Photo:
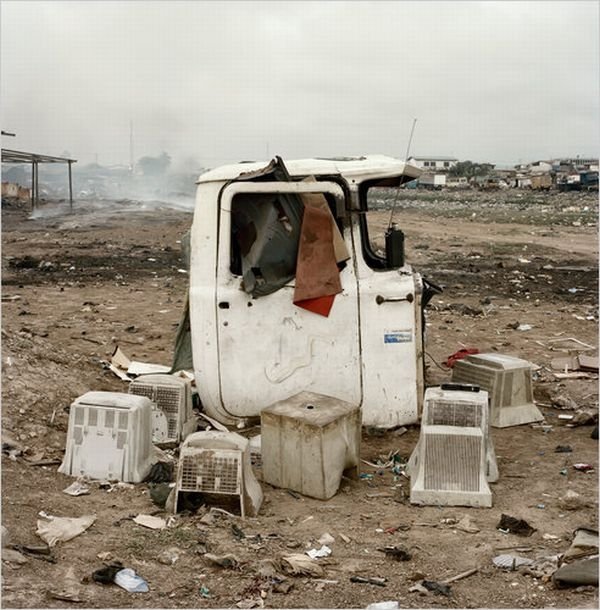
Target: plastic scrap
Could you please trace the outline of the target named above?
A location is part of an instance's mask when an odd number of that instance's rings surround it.
[[[126,568],[116,573],[114,580],[115,584],[116,584],[130,593],[142,593],[150,591],[148,585],[144,579],[135,573],[134,569]]]
[[[525,565],[529,565],[533,564],[533,560],[526,558],[508,554],[503,554],[497,556],[493,558],[493,562],[495,566],[500,568],[514,571],[519,567]]]
[[[291,575],[303,575],[315,577],[320,577],[324,575],[324,569],[315,561],[303,554],[293,554],[282,557],[282,569],[287,573]]]
[[[166,520],[159,517],[148,515],[141,514],[136,516],[133,520],[136,523],[150,529],[164,529],[167,525]]]
[[[312,559],[322,558],[331,555],[332,551],[331,548],[326,545],[322,545],[320,549],[311,549],[305,553]]]
[[[385,601],[383,602],[378,602],[370,604],[366,607],[366,610],[399,610],[399,605],[398,601]]]
[[[589,472],[594,470],[594,468],[591,464],[585,463],[577,463],[573,465],[574,469],[583,472]]]
[[[40,515],[41,519],[37,521],[37,527],[36,534],[46,542],[49,547],[54,547],[58,541],[62,542],[70,540],[82,533],[92,525],[96,519],[96,515],[88,515],[78,518],[70,518],[56,517],[42,512]]]
[[[209,598],[210,596],[210,590],[205,586],[201,586],[199,591],[200,595],[204,598]]]
[[[69,486],[63,490],[63,493],[74,496],[86,495],[90,493],[90,489],[80,480],[77,480]]]

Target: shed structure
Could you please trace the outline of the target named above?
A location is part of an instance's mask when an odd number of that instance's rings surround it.
[[[52,156],[35,153],[7,149],[3,148],[1,152],[1,159],[2,163],[18,164],[31,164],[32,171],[31,180],[31,197],[32,211],[38,207],[39,203],[39,172],[38,167],[40,163],[64,163],[68,164],[69,200],[70,210],[73,206],[72,183],[72,164],[77,162],[77,160],[63,157]]]

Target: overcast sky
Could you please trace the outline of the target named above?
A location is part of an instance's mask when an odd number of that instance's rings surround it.
[[[290,158],[378,153],[404,158],[413,118],[417,118],[411,155],[441,155],[504,164],[569,155],[598,155],[600,130],[599,81],[599,2],[514,2],[201,2],[23,2],[1,1],[1,117],[3,130],[18,133],[16,138],[2,137],[4,147],[59,155],[66,151],[83,163],[128,164],[130,155],[130,120],[133,124],[135,158],[167,152],[178,162],[194,156],[204,168],[244,159],[259,160],[277,154]]]

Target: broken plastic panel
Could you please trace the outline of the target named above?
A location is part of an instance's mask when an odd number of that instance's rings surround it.
[[[303,392],[268,407],[261,412],[261,444],[263,475],[264,481],[272,485],[293,490],[305,495],[321,499],[329,499],[337,492],[344,472],[349,471],[357,477],[360,458],[361,412],[359,407],[335,398],[309,392]]]
[[[471,355],[455,363],[452,374],[452,381],[456,382],[476,384],[489,393],[491,408],[490,424],[495,427],[506,427],[542,421],[543,416],[533,401],[533,395],[531,375],[531,365],[528,361],[505,355],[487,353]]]
[[[153,428],[155,442],[180,442],[197,429],[197,421],[193,414],[191,386],[190,382],[178,376],[162,374],[156,375],[141,375],[129,384],[129,393],[149,398],[165,416],[167,421],[167,432],[165,437],[159,415],[155,417]]]
[[[245,518],[246,514],[256,517],[262,503],[263,492],[251,469],[249,440],[233,432],[205,431],[194,433],[188,436],[181,446],[175,493],[175,513],[177,510],[180,493],[199,493],[204,495],[239,496],[241,517]]]
[[[410,501],[415,504],[490,507],[492,503],[492,495],[487,481],[497,481],[498,472],[493,444],[489,432],[489,419],[488,394],[484,391],[477,392],[436,388],[427,388],[425,395],[420,437],[409,461],[408,467],[411,479]]]
[[[147,398],[123,393],[109,392],[88,392],[75,400],[71,405],[65,455],[58,472],[72,476],[123,481],[133,483],[141,482],[148,474],[152,465],[153,454],[152,435],[152,402]]]

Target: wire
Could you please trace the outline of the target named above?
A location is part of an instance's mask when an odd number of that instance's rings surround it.
[[[414,118],[410,134],[406,152],[404,161],[406,165],[411,144],[417,119],[418,118]],[[398,199],[399,195],[399,186],[396,191],[396,195],[392,205],[388,227],[388,230],[392,227],[393,216]]]
[[[444,371],[447,372],[448,372],[449,369],[446,367],[441,366],[429,353],[425,351],[425,353],[433,362],[439,369]]]

